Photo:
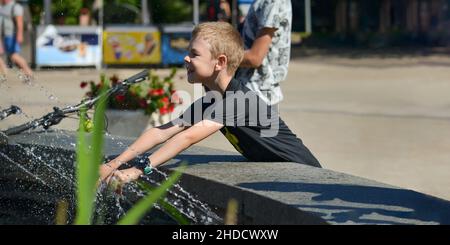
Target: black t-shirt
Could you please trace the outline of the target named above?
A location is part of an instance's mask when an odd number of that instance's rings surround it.
[[[237,79],[232,79],[223,95],[214,91],[207,91],[205,96],[196,101],[180,116],[178,123],[182,123],[187,126],[190,126],[205,119],[214,121],[222,124],[225,126],[220,130],[234,147],[238,151],[250,161],[279,162],[290,161],[305,164],[317,167],[321,167],[319,162],[309,150],[302,142],[287,126],[273,107],[269,106],[262,100],[255,93],[244,86]]]

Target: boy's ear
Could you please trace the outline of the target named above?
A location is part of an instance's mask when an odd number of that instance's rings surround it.
[[[218,56],[217,61],[218,61],[215,68],[217,70],[222,70],[227,68],[228,59],[226,55],[225,55],[222,54]]]

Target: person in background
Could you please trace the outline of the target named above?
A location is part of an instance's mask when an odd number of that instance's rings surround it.
[[[90,12],[88,8],[81,8],[80,10],[79,21],[79,25],[82,26],[89,26],[91,21],[91,17]]]
[[[218,21],[231,22],[231,6],[228,0],[209,0],[207,9],[208,13],[208,20],[211,21]]]
[[[23,17],[24,11],[22,6],[13,0],[1,0],[2,4],[0,10],[0,23],[1,35],[3,43],[4,50],[13,63],[15,63],[22,71],[24,75],[24,82],[30,82],[33,74],[26,60],[19,54],[21,50],[21,45],[23,44],[24,36],[24,28]]]
[[[0,38],[0,55],[2,58],[0,58],[0,83],[3,82],[4,82],[8,79],[6,78],[7,72],[7,67],[5,63],[2,59],[5,53],[3,43]]]
[[[241,81],[250,89],[254,91],[269,105],[277,105],[283,98],[280,83],[285,79],[287,75],[290,56],[291,40],[292,8],[290,0],[255,0],[252,4],[244,21],[241,33],[245,47],[245,53],[244,58],[236,74],[235,78]]]

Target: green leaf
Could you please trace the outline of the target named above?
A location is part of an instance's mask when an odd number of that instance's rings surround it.
[[[104,141],[103,136],[104,136],[105,120],[104,121],[105,110],[108,102],[108,98],[106,95],[107,88],[109,87],[109,81],[110,80],[106,79],[104,88],[103,88],[101,93],[102,95],[98,101],[95,106],[94,123],[94,127],[92,143],[92,154],[93,160],[91,168],[93,169],[91,178],[94,190],[95,192],[95,184],[99,177],[98,169],[103,158],[103,145]]]
[[[81,111],[80,126],[80,130],[78,134],[77,151],[77,180],[78,184],[77,195],[77,214],[75,220],[75,224],[86,225],[91,224],[96,192],[96,186],[99,176],[99,166],[103,156],[102,152],[103,148],[104,120],[104,113],[107,102],[106,91],[108,86],[104,86],[103,85],[101,92],[102,96],[96,104],[94,119],[94,130],[92,134],[92,138],[90,142],[92,147],[92,152],[88,148],[89,142],[86,141],[86,133],[83,126],[86,122],[86,107]],[[108,81],[105,81],[107,85]]]
[[[175,75],[177,71],[177,68],[175,67],[174,66],[171,70],[171,72],[169,76],[167,77],[170,79],[172,79]]]
[[[157,203],[159,203],[166,213],[174,219],[178,224],[183,225],[189,225],[190,223],[189,219],[179,211],[173,206],[167,202],[163,200],[161,200]]]
[[[91,217],[89,210],[93,209],[90,206],[92,202],[91,201],[88,184],[82,176],[86,176],[89,175],[89,162],[90,158],[89,153],[87,146],[84,127],[83,126],[85,122],[86,108],[83,108],[82,110],[79,127],[79,131],[78,135],[76,153],[77,157],[77,167],[76,171],[78,184],[77,187],[77,212],[75,222],[75,224],[89,224]]]
[[[121,218],[118,223],[120,225],[130,225],[137,224],[142,217],[149,211],[153,208],[153,204],[159,200],[157,199],[163,198],[167,192],[170,187],[176,183],[187,165],[183,164],[178,168],[177,168],[173,174],[164,182],[150,194],[140,200],[134,205],[132,209],[127,212],[124,217]]]
[[[165,212],[167,214],[173,218],[178,224],[183,225],[189,225],[190,223],[189,219],[172,205],[161,198],[158,202],[159,204]],[[154,192],[156,188],[149,185],[146,182],[142,181],[138,181],[138,186],[142,189],[150,193]]]

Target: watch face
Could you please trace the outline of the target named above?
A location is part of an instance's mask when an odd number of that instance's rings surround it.
[[[153,171],[151,166],[146,166],[144,169],[144,174],[147,175],[152,173],[152,171]]]

